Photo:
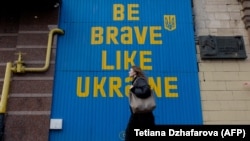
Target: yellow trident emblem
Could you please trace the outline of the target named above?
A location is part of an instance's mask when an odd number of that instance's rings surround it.
[[[164,15],[164,28],[167,30],[172,31],[176,29],[176,16],[174,15]]]

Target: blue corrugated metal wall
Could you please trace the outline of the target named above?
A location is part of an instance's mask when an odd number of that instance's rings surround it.
[[[59,27],[65,30],[65,35],[60,37],[58,41],[55,78],[51,118],[58,118],[63,119],[63,130],[50,130],[50,141],[98,141],[102,140],[109,141],[118,141],[123,139],[123,133],[127,123],[129,116],[128,100],[126,95],[130,84],[128,77],[128,72],[131,65],[135,64],[141,66],[144,70],[157,96],[157,107],[154,112],[157,124],[202,124],[202,115],[195,48],[193,28],[191,0],[177,0],[173,1],[165,0],[145,0],[141,1],[135,0],[93,0],[89,1],[85,0],[62,0]]]

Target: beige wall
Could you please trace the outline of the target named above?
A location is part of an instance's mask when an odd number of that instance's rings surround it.
[[[228,60],[224,59],[214,60],[201,60],[199,52],[199,44],[196,45],[197,51],[197,61],[199,68],[199,78],[200,84],[202,105],[203,117],[203,124],[250,124],[250,85],[244,85],[244,83],[249,82],[250,84],[250,52],[248,32],[245,28],[245,24],[242,20],[243,15],[242,10],[242,4],[236,0],[193,0],[194,6],[194,10],[196,33],[197,37],[203,35],[228,36],[242,35],[244,38],[245,46],[247,53],[248,58],[244,60]]]

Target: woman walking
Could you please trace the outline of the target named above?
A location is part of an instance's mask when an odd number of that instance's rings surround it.
[[[141,130],[153,128],[155,124],[155,121],[154,116],[152,111],[144,113],[133,113],[130,107],[131,114],[127,126],[125,136],[125,141],[135,141],[135,133],[134,129],[141,129]],[[139,98],[145,98],[149,97],[151,93],[150,90],[149,88],[148,90],[148,83],[147,79],[144,74],[140,67],[134,66],[130,67],[129,76],[130,77],[133,79],[132,82],[130,89],[130,91],[134,94]]]

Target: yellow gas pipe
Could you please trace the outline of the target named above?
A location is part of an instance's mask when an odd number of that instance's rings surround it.
[[[0,104],[0,113],[4,113],[6,112],[6,108],[8,96],[10,83],[11,73],[12,63],[8,62],[6,66],[6,68],[4,80],[2,92]]]
[[[15,73],[23,73],[28,71],[29,72],[42,72],[46,71],[49,67],[50,58],[51,54],[51,50],[53,41],[53,36],[55,33],[64,34],[64,31],[60,29],[56,28],[54,29],[53,29],[49,32],[47,48],[45,64],[43,67],[39,68],[25,68],[24,63],[22,60],[22,55],[23,54],[19,53],[17,62],[16,60],[15,62],[15,66],[12,66],[12,63],[10,62],[7,63],[6,68],[4,80],[2,92],[0,104],[0,114],[6,113],[7,102],[9,90],[11,76],[12,72]]]

